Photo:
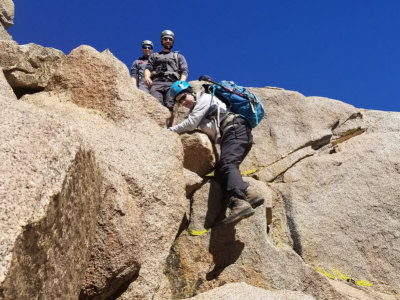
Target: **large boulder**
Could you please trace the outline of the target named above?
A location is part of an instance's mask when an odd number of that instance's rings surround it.
[[[19,45],[13,41],[0,41],[0,64],[9,83],[18,97],[19,98],[24,95],[41,91],[46,87],[56,68],[57,63],[61,58],[65,56],[62,51],[47,47],[43,47],[35,44]]]
[[[136,88],[133,84],[127,68],[122,62],[115,58],[109,50],[106,50],[101,53],[89,46],[81,46],[71,51],[71,53],[60,61],[54,74],[45,90],[57,94],[64,93],[68,93],[72,102],[81,107],[93,109],[102,113],[107,118],[114,121],[125,128],[132,127],[141,127],[145,125],[140,123],[137,119],[138,116],[147,116],[155,120],[160,126],[165,127],[167,121],[170,116],[168,109],[159,105],[158,101],[148,94]]]
[[[196,132],[192,134],[183,134],[179,137],[181,137],[182,144],[184,148],[184,159],[183,163],[185,168],[201,176],[205,176],[213,170],[216,160],[216,155],[214,151],[214,147],[207,135],[199,132]]]
[[[12,0],[2,0],[0,3],[0,21],[6,29],[13,25],[14,13],[14,4]]]
[[[8,28],[13,25],[14,13],[14,4],[12,0],[1,0],[0,3],[0,40],[11,40],[11,37],[7,31]]]

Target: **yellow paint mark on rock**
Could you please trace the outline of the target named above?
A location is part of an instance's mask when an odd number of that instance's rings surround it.
[[[336,280],[340,279],[350,283],[352,283],[359,286],[363,286],[368,287],[372,286],[371,282],[364,280],[356,280],[348,276],[341,272],[336,269],[334,269],[334,274],[336,274],[336,276],[321,268],[322,267],[317,267],[316,270],[327,277],[331,279]]]
[[[199,231],[195,230],[191,230],[190,233],[190,235],[195,236],[200,236],[207,232],[207,229],[206,229]]]

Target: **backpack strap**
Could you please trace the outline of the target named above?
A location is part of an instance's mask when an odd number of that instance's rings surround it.
[[[172,58],[166,58],[167,62],[174,70],[179,71],[179,66],[178,55],[178,51],[174,51],[176,52],[172,52],[173,56]],[[158,53],[157,53],[158,55],[157,59],[158,58],[160,54]]]
[[[178,51],[175,51],[174,53],[174,57],[177,69],[179,70],[179,66],[178,55]]]
[[[217,101],[217,116],[212,117],[212,122],[214,122],[216,128],[216,132],[215,143],[218,144],[219,144],[221,139],[220,124],[219,120],[220,110],[219,101]],[[213,90],[212,91],[209,111],[214,101],[215,92],[215,88],[216,87],[212,86]],[[211,89],[211,86],[210,87]]]
[[[217,102],[217,125],[219,129],[220,126],[220,103],[219,101],[215,101]],[[215,90],[216,88],[214,84],[213,89],[212,95],[212,99],[211,101],[215,100],[214,99],[215,94]]]
[[[179,66],[178,55],[178,51],[174,51],[176,52],[173,52],[173,60],[170,59],[169,61],[173,61],[175,63],[175,67],[173,72],[166,72],[166,75],[171,75],[176,77],[176,80],[178,80],[180,79]]]

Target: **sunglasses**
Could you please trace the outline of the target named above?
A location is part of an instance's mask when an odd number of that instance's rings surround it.
[[[150,46],[143,46],[142,49],[146,49],[151,50],[154,48]]]
[[[178,100],[175,101],[179,104],[183,103],[184,100],[185,102],[187,95],[187,93],[183,93],[183,96]]]
[[[168,41],[173,41],[173,39],[168,37],[165,37],[161,39]]]

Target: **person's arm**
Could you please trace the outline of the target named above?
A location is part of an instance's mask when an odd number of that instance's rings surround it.
[[[206,117],[206,116],[211,104],[211,101],[209,97],[205,97],[205,95],[203,95],[197,101],[193,109],[185,120],[178,124],[172,127],[168,128],[169,130],[174,132],[179,133],[187,132],[195,130],[198,126],[203,118]]]
[[[144,72],[144,80],[145,84],[149,87],[152,85],[152,81],[150,77],[151,77],[151,72],[147,69],[145,69]]]
[[[185,81],[187,80],[189,72],[188,70],[188,66],[186,60],[183,55],[179,54],[178,56],[179,70],[181,71],[181,75],[180,80]]]
[[[149,87],[151,87],[152,83],[151,77],[151,73],[153,70],[154,66],[155,54],[151,54],[146,65],[144,72],[144,80],[145,84]]]
[[[130,72],[130,73],[132,80],[133,83],[135,87],[137,87],[138,73],[138,67],[137,60],[135,60],[132,65]]]

